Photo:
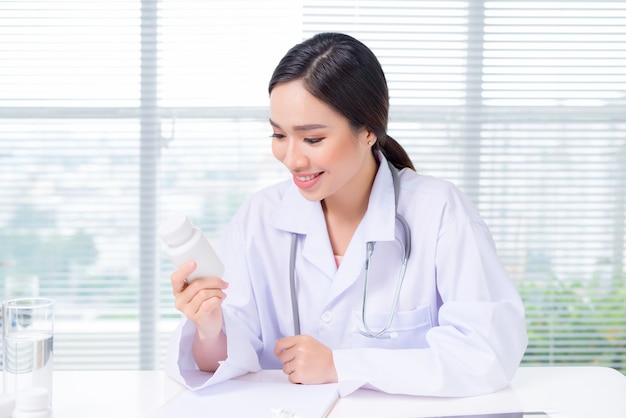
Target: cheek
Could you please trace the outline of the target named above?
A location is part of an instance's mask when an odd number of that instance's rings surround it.
[[[351,136],[346,135],[334,144],[332,151],[327,153],[324,157],[326,164],[346,166],[350,166],[352,161],[358,160],[360,159],[361,151],[358,146],[357,139]]]

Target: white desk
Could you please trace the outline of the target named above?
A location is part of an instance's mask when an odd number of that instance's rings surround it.
[[[456,415],[476,413],[528,411],[541,411],[554,412],[554,417],[573,418],[626,418],[626,376],[612,369],[596,367],[521,367],[509,387],[493,394],[466,398],[431,398],[425,397],[391,396],[371,391],[361,390],[352,395],[340,400],[332,411],[331,417],[358,417],[362,418],[379,417],[413,418],[444,415]]]
[[[362,390],[339,400],[330,413],[329,418],[408,417],[412,418],[459,414],[516,411],[520,409],[553,411],[560,413],[554,417],[573,418],[626,418],[626,377],[615,370],[599,367],[521,367],[508,388],[493,394],[469,398],[442,398],[395,396],[367,390]],[[159,371],[55,371],[54,378],[53,401],[54,418],[112,418],[139,418],[148,416],[169,400],[186,390]],[[264,371],[263,373],[282,373],[279,371]]]

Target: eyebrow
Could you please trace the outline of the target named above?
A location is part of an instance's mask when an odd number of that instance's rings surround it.
[[[322,124],[307,124],[303,125],[297,125],[292,128],[296,131],[307,131],[311,130],[327,128],[327,126]],[[277,128],[282,129],[279,125],[270,119],[269,118],[269,123],[273,126]]]

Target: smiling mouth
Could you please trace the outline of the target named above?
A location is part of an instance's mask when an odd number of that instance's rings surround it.
[[[295,176],[295,178],[299,181],[305,182],[313,179],[320,176],[321,173],[305,176]]]

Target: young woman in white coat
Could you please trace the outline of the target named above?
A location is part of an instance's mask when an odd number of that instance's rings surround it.
[[[273,155],[290,171],[291,178],[250,196],[231,221],[217,250],[226,268],[223,277],[206,277],[187,283],[186,278],[195,268],[195,263],[179,268],[171,277],[176,307],[186,317],[171,339],[166,370],[193,390],[259,369],[282,369],[292,383],[311,384],[338,382],[342,397],[363,386],[391,393],[439,396],[467,396],[493,392],[508,385],[525,351],[527,340],[523,303],[497,256],[490,232],[470,200],[449,182],[418,174],[404,149],[386,133],[389,103],[386,79],[377,58],[364,44],[345,34],[321,33],[293,47],[278,64],[269,85],[271,143]]]

